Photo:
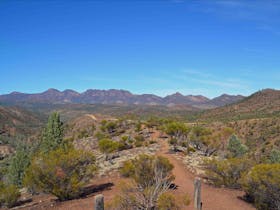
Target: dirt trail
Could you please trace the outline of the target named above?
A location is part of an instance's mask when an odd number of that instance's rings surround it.
[[[243,195],[242,191],[218,188],[202,183],[202,194],[203,210],[251,210],[256,209],[251,205],[238,198]],[[175,184],[179,187],[172,192],[176,195],[180,195],[189,194],[191,199],[191,204],[183,209],[181,210],[193,210],[193,196],[194,186],[193,188],[194,175],[186,169],[185,165],[181,161],[176,159],[169,151],[169,146],[166,140],[159,139],[159,133],[155,132],[153,135],[153,139],[157,139],[161,146],[161,148],[156,154],[168,158],[170,162],[174,165],[173,173],[175,176]],[[72,200],[71,201],[54,203],[49,201],[49,196],[47,196],[47,201],[37,205],[19,209],[38,210],[54,210],[52,209],[61,210],[82,210],[93,209],[93,200],[95,193],[89,196],[91,197]],[[100,185],[108,183],[113,183],[113,186],[98,192],[96,194],[102,193],[104,196],[106,202],[112,200],[115,195],[119,192],[115,185],[120,182],[121,179],[118,175],[108,178],[105,177],[100,179],[94,180],[94,185]]]
[[[253,206],[238,198],[244,194],[242,191],[218,188],[202,183],[202,194],[203,210],[250,210],[255,209]],[[169,160],[174,166],[173,172],[176,177],[175,180],[175,184],[179,187],[173,192],[176,194],[183,194],[187,193],[191,196],[191,200],[193,200],[193,195],[194,188],[193,183],[195,178],[193,174],[187,170],[184,164],[180,161],[176,159],[173,155],[169,153],[169,146],[166,140],[159,140],[161,146],[161,150],[157,154],[165,157],[169,159]],[[193,210],[193,201],[192,201],[190,205],[184,209],[188,210]]]

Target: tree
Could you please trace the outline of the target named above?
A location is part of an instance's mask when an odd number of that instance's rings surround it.
[[[12,159],[8,170],[8,177],[10,182],[15,185],[20,187],[21,185],[22,187],[22,182],[25,172],[26,168],[29,166],[30,162],[30,158],[31,154],[30,149],[27,144],[22,144],[20,145],[19,145],[16,151],[16,153]]]
[[[116,198],[117,201],[114,209],[145,209],[149,210],[154,209],[157,205],[158,200],[161,195],[166,192],[170,189],[171,183],[174,179],[172,172],[173,166],[167,158],[156,156],[140,155],[140,156],[132,160],[125,162],[123,168],[121,169],[121,173],[123,176],[131,178],[131,181],[127,181],[124,185],[122,183],[121,192]]]
[[[232,135],[229,140],[229,142],[227,148],[228,149],[230,153],[230,157],[240,157],[244,155],[248,151],[248,147],[245,145],[241,143],[240,139],[236,138],[238,137],[234,135]]]
[[[24,180],[25,185],[30,189],[37,191],[42,191],[46,193],[50,193],[56,196],[61,200],[65,200],[75,198],[80,196],[83,191],[82,191],[85,186],[93,176],[96,169],[95,161],[95,157],[91,153],[83,151],[76,150],[73,148],[68,147],[67,149],[61,148],[56,149],[58,150],[51,151],[47,154],[43,153],[38,157],[33,159],[29,167],[26,172]]]
[[[243,178],[243,188],[246,193],[248,198],[253,201],[258,209],[263,210],[276,210],[280,209],[280,197],[279,199],[280,191],[280,164],[259,164],[252,168],[250,172],[246,174]]]
[[[55,112],[51,114],[49,118],[46,126],[44,130],[43,129],[41,144],[40,143],[40,148],[41,152],[46,153],[55,150],[61,146],[62,146],[63,142],[63,124],[61,120],[60,119],[60,115],[56,112]]]

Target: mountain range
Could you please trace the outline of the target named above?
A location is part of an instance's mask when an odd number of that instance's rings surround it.
[[[196,108],[205,109],[218,107],[237,102],[245,98],[244,96],[240,95],[230,95],[224,94],[218,97],[211,99],[201,95],[183,95],[178,92],[174,94],[169,95],[165,97],[161,97],[153,94],[140,94],[142,95],[133,94],[126,90],[121,90],[113,89],[105,90],[89,89],[84,92],[80,93],[69,89],[62,91],[55,89],[51,88],[44,92],[40,93],[29,94],[27,93],[13,92],[9,94],[0,95],[0,103],[5,104],[18,104],[23,102],[34,103],[66,104],[116,104],[133,105],[131,104],[140,105],[163,105],[167,106],[186,105],[191,106]]]

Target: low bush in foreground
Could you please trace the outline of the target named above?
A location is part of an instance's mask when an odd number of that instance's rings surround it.
[[[17,202],[19,197],[20,197],[20,193],[16,186],[14,185],[4,185],[1,181],[0,186],[0,206],[5,206],[9,208],[10,208],[16,205]]]
[[[76,150],[73,148],[63,149],[62,147],[47,154],[42,154],[38,157],[32,160],[31,164],[27,170],[26,175],[24,181],[25,185],[30,189],[36,191],[40,191],[53,194],[59,198],[59,200],[66,200],[74,198],[79,197],[82,192],[83,188],[93,176],[96,169],[95,162],[95,157],[90,153],[83,151]]]
[[[241,187],[240,182],[241,176],[245,173],[251,168],[253,164],[250,160],[243,158],[230,158],[232,159],[218,160],[214,159],[206,161],[205,163],[206,169],[206,175],[209,180],[216,186],[225,186],[231,188],[239,188]]]
[[[242,179],[243,187],[249,199],[253,201],[258,209],[263,210],[276,210],[280,209],[280,164],[260,164],[253,167],[251,171]]]
[[[172,194],[168,193],[170,191],[171,183],[174,179],[172,172],[173,166],[167,158],[161,157],[144,155],[140,155],[140,156],[132,160],[126,161],[123,167],[120,172],[123,176],[131,178],[119,184],[120,191],[119,195],[115,196],[114,200],[108,207],[109,209],[120,210],[129,210],[133,209],[137,210],[146,209],[179,209],[178,205],[177,200]]]

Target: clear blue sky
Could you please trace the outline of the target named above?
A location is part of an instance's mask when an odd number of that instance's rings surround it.
[[[40,92],[52,87],[60,90],[73,89],[81,92],[87,89],[126,89],[136,93],[153,93],[163,96],[178,91],[184,94],[201,94],[211,97],[224,93],[246,95],[263,88],[271,88],[280,89],[280,1],[236,1],[232,0],[218,1],[213,0],[205,1],[178,0],[152,1],[145,0],[141,1],[58,1],[53,0],[45,1],[30,0],[22,1],[0,0],[0,94],[8,93],[12,91],[29,92]]]

